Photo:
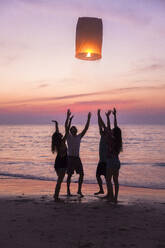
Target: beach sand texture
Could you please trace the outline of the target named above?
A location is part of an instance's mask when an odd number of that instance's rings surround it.
[[[63,183],[61,191],[61,198],[65,201],[57,203],[54,202],[52,196],[54,190],[55,182],[51,182],[20,179],[13,179],[5,178],[0,180],[0,247],[5,248],[9,247],[26,248],[45,248],[49,247],[64,248],[72,247],[79,248],[92,248],[96,247],[100,248],[117,247],[150,247],[165,248],[165,237],[164,233],[165,221],[165,190],[156,190],[125,187],[120,187],[119,202],[117,205],[110,203],[105,200],[93,196],[93,193],[97,191],[97,185],[83,185],[84,198],[80,198],[76,195],[77,185],[73,183],[71,189],[74,195],[74,197],[66,198],[66,184]]]

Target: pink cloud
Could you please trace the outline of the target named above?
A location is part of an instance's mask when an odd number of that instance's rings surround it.
[[[139,72],[142,71],[146,72],[150,71],[153,72],[151,71],[164,70],[165,68],[165,64],[164,63],[160,64],[162,63],[152,63],[152,64],[141,67],[140,66],[135,69],[135,71]]]
[[[18,100],[5,102],[1,102],[1,105],[16,105],[28,103],[43,102],[47,102],[51,101],[57,102],[60,100],[70,100],[88,97],[97,96],[111,95],[109,94],[115,95],[134,92],[141,91],[145,91],[143,90],[150,91],[161,90],[165,90],[165,84],[161,84],[163,85],[151,86],[139,86],[133,87],[119,88],[111,90],[102,91],[98,92],[94,92],[75,94],[67,95],[55,97],[41,97],[29,99]]]

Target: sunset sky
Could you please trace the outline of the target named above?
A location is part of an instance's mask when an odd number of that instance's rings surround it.
[[[165,0],[54,0],[0,0],[0,7],[0,89],[0,124],[39,123],[49,123],[53,117],[63,122],[65,110],[69,107],[75,114],[75,122],[82,122],[89,110],[93,113],[92,121],[96,122],[96,112],[98,108],[105,110],[115,106],[118,110],[121,123],[135,123],[165,124]],[[103,18],[103,36],[102,59],[97,61],[83,61],[75,58],[75,34],[78,17],[85,16]]]

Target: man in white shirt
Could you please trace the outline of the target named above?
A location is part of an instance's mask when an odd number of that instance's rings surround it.
[[[91,117],[91,113],[89,111],[88,116],[88,118],[84,129],[83,130],[80,134],[77,134],[78,129],[74,126],[73,125],[70,129],[70,134],[69,134],[67,139],[68,149],[68,167],[67,172],[68,176],[67,181],[67,195],[70,196],[71,196],[70,189],[71,178],[74,173],[75,170],[77,174],[79,174],[78,188],[78,192],[77,192],[82,198],[83,196],[81,189],[83,181],[84,174],[83,167],[81,160],[79,155],[81,138],[84,136],[87,131],[88,130]]]

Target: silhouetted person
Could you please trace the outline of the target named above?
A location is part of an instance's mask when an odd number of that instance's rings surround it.
[[[101,124],[100,124],[105,131],[105,133],[107,145],[106,174],[107,194],[107,198],[111,201],[117,202],[119,187],[118,179],[120,166],[119,154],[122,150],[122,138],[121,131],[117,124],[116,111],[115,107],[112,113],[113,113],[114,117],[114,127],[115,128],[111,129],[110,122],[110,115],[106,114],[107,118],[107,128],[105,125],[102,119],[100,114],[100,110],[98,110],[98,118]],[[112,177],[114,182],[115,188],[115,194],[114,196],[113,190],[112,181],[111,183]]]
[[[54,167],[58,177],[55,189],[54,197],[55,201],[58,201],[59,199],[59,194],[61,186],[61,184],[65,175],[68,163],[67,151],[66,140],[69,133],[69,131],[71,123],[73,116],[71,118],[71,113],[69,109],[67,112],[67,115],[65,123],[65,134],[64,136],[59,132],[58,123],[57,121],[53,121],[55,122],[56,129],[53,135],[52,136],[52,146],[51,144],[52,153],[58,152],[57,153],[57,157],[56,155],[55,163]]]
[[[114,108],[113,112],[112,112],[114,116],[114,127],[112,130],[112,145],[113,155],[111,161],[108,161],[107,162],[108,165],[109,163],[111,164],[110,169],[107,165],[108,170],[107,171],[108,179],[111,180],[113,175],[113,179],[115,187],[115,192],[114,199],[115,203],[117,203],[119,188],[119,184],[118,180],[119,174],[120,164],[119,155],[122,150],[123,150],[122,143],[122,134],[121,130],[118,126],[117,124],[116,109]]]
[[[98,114],[98,123],[100,136],[101,136],[99,144],[99,161],[97,167],[96,173],[96,177],[99,187],[99,191],[93,194],[96,194],[94,195],[104,194],[103,185],[101,177],[103,175],[106,179],[106,169],[107,151],[107,146],[106,135],[104,127],[101,124],[99,116],[99,113]],[[106,114],[106,115],[110,115],[110,111],[109,110]],[[99,110],[97,111],[99,112]],[[107,124],[108,126],[108,123]]]
[[[78,129],[74,126],[73,125],[70,129],[70,132],[67,138],[68,150],[68,167],[67,171],[68,175],[67,180],[67,195],[70,196],[71,196],[70,188],[71,178],[74,173],[75,170],[78,175],[79,173],[78,189],[77,193],[82,197],[83,196],[81,188],[82,188],[83,179],[84,175],[83,167],[79,154],[80,147],[80,143],[82,138],[86,133],[89,127],[90,120],[91,116],[91,113],[88,113],[88,118],[84,129],[81,133],[77,134]]]
[[[116,113],[116,109],[114,108],[113,112],[112,112],[114,116],[114,127],[111,131],[111,128],[107,130],[107,142],[108,146],[107,161],[106,163],[107,167],[106,174],[107,190],[108,194],[107,195],[109,199],[110,200],[115,202],[116,203],[117,203],[119,188],[119,184],[118,180],[119,174],[120,164],[119,155],[122,150],[122,136],[121,129],[118,127],[117,122]],[[115,187],[115,195],[113,191],[112,181],[112,176]],[[110,118],[108,117],[107,117],[108,119]]]

